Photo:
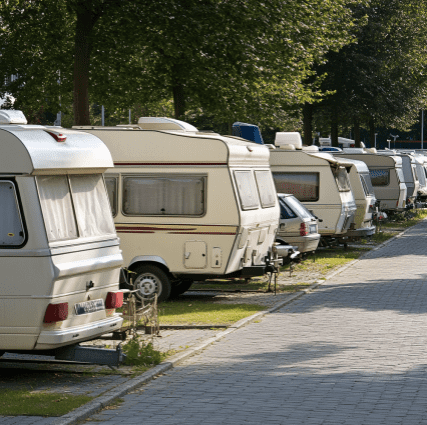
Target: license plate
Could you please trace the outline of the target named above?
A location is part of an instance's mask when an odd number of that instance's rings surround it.
[[[81,315],[91,313],[105,309],[104,300],[102,299],[95,299],[97,300],[92,300],[80,303],[75,304],[75,309],[76,315]]]
[[[310,225],[310,233],[316,233],[316,225]]]

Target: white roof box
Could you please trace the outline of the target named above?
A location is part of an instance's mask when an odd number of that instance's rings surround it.
[[[15,124],[27,124],[27,120],[24,115],[22,111],[16,110],[0,110],[0,125]]]
[[[179,120],[165,117],[141,117],[138,121],[138,126],[145,130],[162,130],[186,132],[196,132],[199,130],[190,124]]]
[[[303,151],[312,152],[319,152],[319,148],[315,145],[312,145],[308,146],[303,146],[302,149]]]
[[[297,149],[302,149],[302,141],[301,136],[299,132],[277,132],[275,138],[275,145],[279,147],[283,147],[287,148],[287,146],[292,145]]]

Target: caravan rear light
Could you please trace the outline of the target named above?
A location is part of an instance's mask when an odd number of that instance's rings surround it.
[[[52,323],[62,321],[67,319],[68,315],[68,304],[66,301],[65,303],[51,304],[49,304],[46,310],[44,319],[44,323]]]
[[[300,228],[300,236],[307,236],[308,232],[307,233],[307,228],[305,223],[301,223]]]
[[[122,307],[123,303],[123,292],[108,292],[105,304],[107,310],[108,309],[113,309]]]
[[[353,148],[355,147],[355,144],[350,144],[350,147]]]

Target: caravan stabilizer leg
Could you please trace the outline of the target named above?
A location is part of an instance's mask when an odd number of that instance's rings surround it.
[[[91,363],[118,367],[122,363],[126,360],[126,355],[122,352],[120,343],[115,350],[111,349],[106,349],[87,347],[76,345],[62,347],[55,350],[55,359],[62,360]]]

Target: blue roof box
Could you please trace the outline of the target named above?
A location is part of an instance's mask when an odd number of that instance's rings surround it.
[[[255,125],[241,122],[235,122],[232,126],[232,135],[235,136],[240,137],[249,141],[254,142],[258,144],[264,144],[259,127]]]

